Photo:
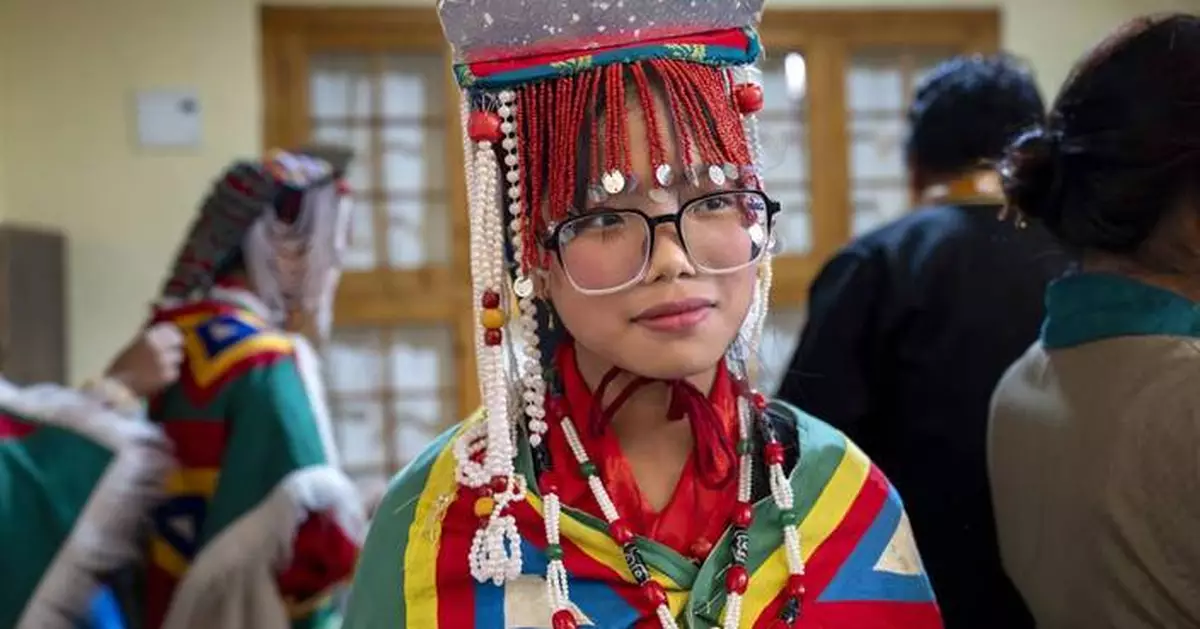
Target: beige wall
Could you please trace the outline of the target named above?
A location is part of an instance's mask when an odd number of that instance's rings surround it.
[[[146,313],[167,262],[209,179],[232,157],[259,151],[261,121],[258,65],[257,0],[0,0],[0,218],[60,227],[70,238],[71,378],[77,380],[98,371]],[[944,0],[919,6],[1002,6],[1004,46],[1033,60],[1045,89],[1052,91],[1084,48],[1128,16],[1155,10],[1200,10],[1200,0]],[[134,89],[184,86],[200,91],[205,129],[202,148],[175,153],[141,151],[131,140],[130,101]],[[770,0],[772,6],[915,6],[898,0],[842,1]],[[329,1],[291,4],[431,4],[432,0],[355,2]]]

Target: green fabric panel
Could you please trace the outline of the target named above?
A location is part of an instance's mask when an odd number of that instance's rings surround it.
[[[789,476],[794,494],[795,506],[801,522],[807,517],[846,454],[846,439],[840,432],[793,406],[779,402],[772,402],[771,412],[796,419],[800,452],[799,461]],[[731,539],[728,529],[701,568],[694,585],[687,609],[685,619],[689,627],[720,626],[720,614],[724,607],[726,595],[724,588],[723,572],[732,560]],[[763,562],[783,544],[783,533],[778,522],[780,513],[771,497],[767,496],[756,503],[754,520],[749,530],[749,557],[747,568],[750,574],[754,573]]]
[[[0,627],[13,627],[39,582],[70,533],[97,484],[114,457],[110,450],[71,431],[59,427],[41,425],[35,432],[24,437],[0,440],[0,539],[7,540],[0,564],[3,585],[0,589]]]
[[[254,368],[229,384],[226,417],[230,425],[217,488],[210,505],[200,539],[201,548],[223,529],[255,508],[270,495],[288,474],[307,467],[326,464],[326,459],[315,416],[303,382],[293,359],[285,358],[270,365]]]
[[[458,425],[439,437],[416,459],[393,479],[372,523],[351,588],[350,599],[342,629],[405,629],[406,609],[404,595],[404,559],[407,548],[407,541],[419,498],[425,487],[435,460],[449,445],[459,430]]]

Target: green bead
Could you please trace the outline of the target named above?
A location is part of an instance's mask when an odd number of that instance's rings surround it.
[[[796,526],[799,522],[799,517],[797,513],[794,509],[790,509],[781,511],[779,517],[780,523],[785,526]]]
[[[737,445],[737,453],[740,455],[746,455],[751,453],[753,448],[753,444],[751,440],[745,439],[739,441]]]
[[[546,555],[549,560],[561,560],[563,557],[563,551],[561,546],[557,544],[549,544],[546,549]]]
[[[597,468],[595,464],[590,461],[580,463],[580,472],[584,477],[589,478],[597,475]]]

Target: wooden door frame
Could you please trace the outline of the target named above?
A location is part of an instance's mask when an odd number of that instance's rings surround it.
[[[295,146],[308,141],[311,132],[309,114],[309,55],[325,52],[441,54],[449,61],[449,53],[434,8],[313,8],[268,6],[260,8],[261,54],[264,107],[264,146]],[[412,324],[453,322],[455,373],[458,394],[457,417],[465,417],[479,405],[479,395],[474,356],[475,324],[470,276],[469,231],[460,125],[457,116],[448,116],[444,135],[447,203],[451,241],[455,243],[449,265],[409,271],[384,269],[345,273],[335,300],[335,319],[340,325],[386,327],[400,322]],[[448,67],[443,87],[447,103],[458,103],[459,91]],[[375,213],[376,235],[386,234],[386,220]]]

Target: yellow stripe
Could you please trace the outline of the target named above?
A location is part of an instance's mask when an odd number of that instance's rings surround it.
[[[152,562],[173,577],[177,579],[181,578],[188,569],[189,563],[181,554],[161,537],[155,536],[151,539],[150,552]]]
[[[260,332],[221,352],[215,357],[208,356],[207,351],[196,333],[185,335],[185,349],[195,382],[202,387],[208,386],[241,361],[258,354],[275,352],[280,353],[292,352],[293,346],[292,341],[284,336],[267,332]]]
[[[799,525],[803,559],[807,562],[821,545],[825,543],[845,517],[867,480],[871,467],[870,461],[859,448],[847,440],[842,460],[805,519]],[[744,599],[740,624],[750,626],[756,621],[784,587],[789,574],[785,553],[786,549],[781,545],[754,573]]]
[[[593,560],[616,572],[627,582],[636,583],[625,561],[622,549],[605,533],[597,530],[571,517],[564,511],[560,516],[560,535],[571,541]],[[669,606],[675,616],[679,615],[686,604],[689,594],[671,579],[659,571],[651,568],[651,577],[667,591]],[[526,497],[530,504],[539,515],[543,515],[543,504],[538,497],[530,494]]]
[[[456,459],[453,453],[453,442],[473,423],[478,420],[479,414],[474,418],[465,422],[438,455],[428,474],[425,485],[419,497],[409,530],[403,565],[399,567],[404,576],[404,593],[407,616],[405,627],[434,629],[438,626],[437,559],[440,547],[441,521],[446,509],[455,498],[457,486],[455,471]]]
[[[165,485],[168,496],[201,496],[208,500],[214,495],[218,480],[219,468],[188,468],[175,470],[168,474]]]

